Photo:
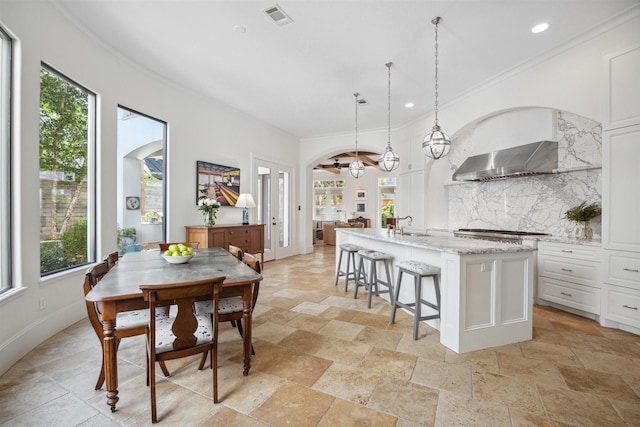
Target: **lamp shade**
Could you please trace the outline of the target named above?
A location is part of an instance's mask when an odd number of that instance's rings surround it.
[[[256,204],[251,194],[249,193],[241,193],[238,198],[236,202],[235,207],[242,208],[251,208],[256,207]]]

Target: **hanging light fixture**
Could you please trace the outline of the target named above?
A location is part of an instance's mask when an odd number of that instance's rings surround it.
[[[423,141],[422,148],[425,155],[436,160],[445,156],[449,153],[451,141],[448,135],[441,130],[438,120],[438,25],[441,21],[441,17],[436,17],[431,21],[435,26],[435,118],[434,125],[430,134],[426,136]]]
[[[358,178],[364,174],[364,167],[363,162],[359,161],[358,154],[358,115],[359,93],[354,93],[355,101],[355,158],[353,162],[349,166],[349,172],[353,178]]]
[[[380,156],[378,162],[382,167],[385,171],[390,172],[398,168],[400,159],[398,155],[393,151],[390,144],[391,132],[390,110],[391,100],[391,74],[390,70],[393,63],[389,62],[385,64],[388,69],[388,141],[385,153]]]

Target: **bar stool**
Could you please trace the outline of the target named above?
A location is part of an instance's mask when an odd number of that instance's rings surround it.
[[[345,292],[349,291],[348,290],[348,283],[350,279],[356,284],[356,272],[357,274],[356,266],[355,255],[358,251],[363,249],[362,247],[354,244],[347,243],[340,245],[340,250],[338,266],[336,274],[335,284],[337,287],[339,278],[343,276],[345,277]],[[341,267],[344,252],[347,252],[346,270],[342,270]]]
[[[375,291],[376,296],[382,293],[389,293],[392,306],[394,299],[392,285],[392,281],[389,269],[389,263],[392,259],[392,255],[372,250],[363,249],[357,252],[359,259],[358,268],[355,281],[356,286],[354,298],[357,298],[358,289],[361,285],[368,290],[368,308],[371,308],[372,295]],[[386,282],[378,278],[377,267],[377,262],[383,262],[386,273]],[[369,262],[369,277],[367,281],[366,267],[365,262]],[[387,286],[388,290],[381,291],[379,285]]]
[[[402,307],[414,314],[413,340],[417,340],[418,336],[419,321],[440,318],[440,304],[441,300],[439,282],[440,268],[431,265],[416,261],[403,261],[396,265],[399,270],[395,292],[395,297],[392,302],[392,310],[390,323],[394,324],[397,307]],[[398,300],[399,296],[403,273],[414,276],[415,296],[415,302],[411,303],[403,303]],[[426,301],[422,299],[422,279],[428,277],[432,277],[435,288],[436,304]],[[421,303],[436,310],[437,314],[421,316]]]

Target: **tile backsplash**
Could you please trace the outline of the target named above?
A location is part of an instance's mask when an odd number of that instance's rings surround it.
[[[601,203],[602,175],[601,164],[602,152],[601,125],[589,119],[565,112],[556,113],[556,132],[558,143],[558,173],[547,175],[539,175],[480,182],[453,183],[447,187],[448,195],[449,228],[484,228],[505,229],[548,233],[559,236],[575,236],[578,227],[574,223],[564,219],[564,211],[585,201]],[[596,218],[592,223],[595,238],[599,238],[601,230],[600,218]],[[454,145],[461,146],[470,142],[464,139],[472,137],[472,132],[457,139]]]

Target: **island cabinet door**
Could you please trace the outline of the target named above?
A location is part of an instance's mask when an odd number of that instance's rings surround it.
[[[457,352],[461,353],[523,341],[530,340],[532,336],[533,258],[531,251],[520,253],[504,253],[496,256],[486,255],[463,255],[443,254],[443,284],[441,318],[441,343]]]

